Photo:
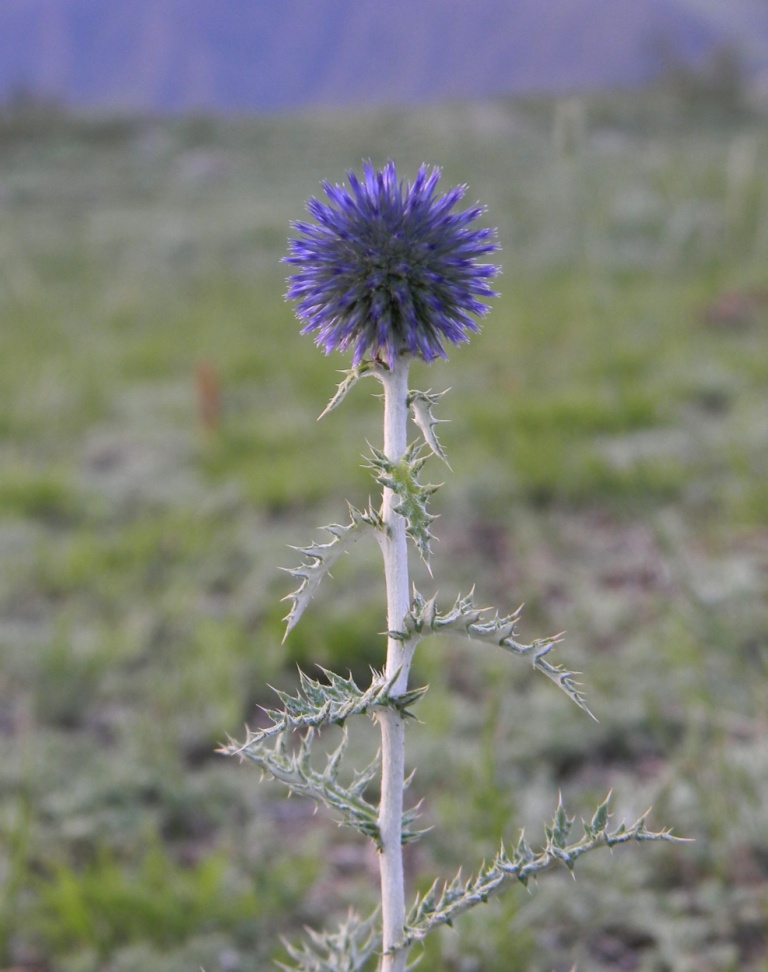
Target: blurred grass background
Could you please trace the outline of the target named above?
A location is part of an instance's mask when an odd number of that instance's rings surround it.
[[[614,969],[654,972],[755,972],[768,970],[768,771],[766,683],[768,664],[768,125],[739,95],[669,85],[643,93],[255,119],[74,117],[48,104],[7,108],[0,124],[0,967],[45,972],[256,971],[281,954],[279,938],[375,902],[375,859],[370,847],[213,750],[274,700],[267,685],[292,686],[297,666],[321,664],[362,677],[383,658],[380,574],[375,548],[346,559],[285,645],[280,644],[292,551],[371,492],[359,456],[378,435],[379,405],[363,382],[340,409],[316,424],[346,359],[320,355],[282,300],[285,239],[306,198],[368,157],[411,176],[422,161],[444,166],[443,187],[466,181],[500,231],[503,292],[479,337],[437,366],[415,366],[415,387],[451,390],[439,408],[452,474],[437,467],[435,577],[446,603],[476,582],[479,601],[507,610],[524,601],[523,636],[568,631],[561,656],[583,674],[596,725],[515,660],[438,639],[419,648],[414,679],[432,686],[409,738],[428,837],[408,852],[412,888],[473,866],[524,827],[534,845],[561,792],[571,813],[587,816],[612,787],[617,824],[654,806],[651,823],[696,838],[696,844],[594,855],[571,877],[551,874],[532,895],[516,888],[429,943],[424,969],[489,972]],[[376,746],[374,729],[362,721],[351,756],[367,759]],[[414,565],[421,590],[433,589]]]

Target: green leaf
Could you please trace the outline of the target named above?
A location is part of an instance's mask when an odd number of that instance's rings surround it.
[[[424,392],[413,390],[407,395],[407,404],[410,410],[412,419],[421,432],[425,442],[432,452],[436,455],[450,468],[444,451],[437,438],[435,427],[439,423],[447,421],[436,419],[431,411],[445,392],[440,393]]]
[[[561,639],[560,635],[526,644],[519,642],[516,637],[516,628],[522,608],[506,616],[497,614],[485,620],[491,608],[477,608],[474,604],[472,590],[468,596],[459,596],[450,610],[444,613],[437,612],[434,598],[426,601],[418,592],[414,593],[413,607],[404,620],[404,632],[399,635],[402,641],[416,641],[431,633],[454,632],[463,634],[471,640],[499,647],[516,655],[529,658],[534,668],[543,673],[564,691],[568,697],[594,719],[576,680],[577,673],[550,662],[546,656]]]
[[[569,818],[566,812],[560,796],[554,819],[551,827],[546,829],[547,836],[556,848],[564,848],[575,818]]]
[[[286,972],[359,972],[371,956],[381,948],[381,936],[377,927],[378,911],[364,920],[351,910],[346,919],[335,932],[319,933],[307,928],[307,939],[299,947],[284,943],[293,965],[278,962],[276,966]]]
[[[651,831],[646,827],[647,811],[629,828],[623,825],[613,832],[590,833],[588,826],[581,838],[568,844],[567,837],[573,822],[559,799],[552,825],[545,828],[546,843],[542,850],[535,852],[527,845],[522,834],[510,859],[503,845],[491,864],[483,863],[475,876],[462,883],[460,872],[450,883],[444,883],[441,888],[436,881],[424,897],[416,899],[407,918],[404,938],[397,947],[405,949],[424,939],[439,926],[450,924],[463,913],[497,893],[514,880],[526,886],[529,881],[556,864],[562,864],[572,871],[579,857],[603,846],[611,847],[631,841],[682,841],[667,830]],[[604,803],[597,810],[593,819],[602,820]]]
[[[371,685],[363,692],[353,680],[323,670],[329,684],[324,684],[300,673],[300,690],[294,695],[277,691],[284,710],[265,710],[273,725],[249,733],[244,743],[232,742],[218,750],[221,754],[236,756],[254,763],[297,795],[309,798],[338,812],[342,821],[379,843],[378,810],[364,799],[364,792],[379,770],[378,757],[363,770],[354,772],[350,784],[340,784],[339,775],[347,744],[347,729],[345,723],[351,716],[368,713],[377,708],[394,707],[404,716],[410,716],[410,708],[426,694],[426,687],[411,690],[403,695],[391,696],[390,691],[399,674],[388,677],[374,671]],[[323,771],[315,770],[310,761],[311,747],[317,731],[331,724],[342,725],[342,741],[328,756]],[[412,826],[419,815],[419,804],[403,812],[401,831],[403,843],[414,842],[424,831]],[[290,749],[287,740],[291,731],[304,731],[299,748]]]
[[[324,410],[318,418],[320,420],[339,405],[353,386],[362,378],[369,375],[380,378],[380,373],[383,366],[378,362],[371,360],[366,360],[351,369],[340,372],[345,376],[338,385],[335,393]]]
[[[429,567],[431,552],[431,541],[433,537],[430,530],[430,525],[437,517],[428,513],[427,504],[432,495],[437,491],[439,485],[421,484],[417,477],[428,457],[421,454],[422,447],[421,443],[413,443],[408,448],[402,458],[395,463],[382,452],[371,446],[372,456],[368,465],[374,470],[376,482],[384,488],[389,489],[396,494],[398,501],[394,508],[406,521],[406,532],[416,546],[425,564]]]
[[[280,568],[292,576],[300,579],[300,585],[295,591],[285,596],[283,600],[291,601],[291,609],[284,619],[287,623],[283,641],[298,622],[323,579],[342,554],[348,552],[354,542],[367,532],[383,529],[380,517],[372,510],[360,511],[348,503],[351,519],[348,525],[332,524],[322,528],[333,537],[329,542],[322,544],[313,544],[307,547],[293,547],[303,555],[304,559],[298,568]]]
[[[597,835],[603,833],[606,829],[609,817],[608,809],[608,805],[611,795],[610,791],[605,800],[597,808],[589,824],[585,826],[585,830],[592,835]]]
[[[300,686],[295,695],[275,690],[283,706],[283,710],[271,709],[263,710],[273,724],[265,728],[250,732],[244,746],[235,744],[219,751],[229,755],[237,755],[243,747],[252,745],[289,730],[319,729],[331,725],[341,725],[352,716],[366,714],[376,708],[389,707],[397,709],[403,717],[413,717],[410,710],[427,692],[428,686],[415,688],[393,697],[389,692],[399,675],[399,670],[390,677],[374,669],[370,685],[362,690],[351,676],[346,678],[320,667],[327,682],[320,682],[299,671]]]

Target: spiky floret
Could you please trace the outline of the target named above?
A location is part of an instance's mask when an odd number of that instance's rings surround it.
[[[445,356],[444,342],[459,344],[479,329],[475,319],[488,313],[482,299],[496,296],[489,283],[499,268],[479,261],[498,247],[493,230],[471,226],[484,210],[479,206],[452,212],[467,189],[461,185],[440,196],[435,193],[441,170],[422,165],[412,183],[399,180],[392,160],[379,171],[366,161],[361,180],[351,170],[347,174],[348,186],[322,182],[329,204],[312,197],[306,207],[315,222],[297,221],[291,224],[298,236],[289,240],[289,255],[283,259],[298,270],[288,278],[287,298],[298,301],[295,312],[304,325],[302,333],[314,333],[316,344],[325,351],[353,349],[353,365],[359,364],[366,355],[383,358],[390,367],[401,353],[429,360]]]

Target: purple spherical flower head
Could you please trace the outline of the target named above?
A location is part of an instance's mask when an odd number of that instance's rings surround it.
[[[382,356],[391,369],[398,354],[408,354],[428,360],[446,356],[443,342],[460,343],[479,328],[473,317],[482,317],[489,309],[480,299],[497,296],[489,284],[499,267],[479,262],[484,255],[499,249],[493,229],[471,227],[484,210],[478,206],[459,212],[451,212],[467,188],[461,185],[442,195],[434,194],[441,170],[422,165],[412,183],[398,181],[394,162],[388,162],[380,172],[365,162],[362,182],[351,171],[347,173],[349,187],[322,183],[329,204],[310,198],[306,208],[316,222],[292,222],[297,237],[289,241],[289,255],[283,259],[298,269],[288,280],[287,298],[298,300],[295,313],[304,325],[301,333],[314,332],[316,344],[326,352],[354,347],[353,365],[357,365],[365,355]]]

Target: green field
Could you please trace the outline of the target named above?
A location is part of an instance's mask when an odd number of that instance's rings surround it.
[[[768,949],[768,124],[764,115],[666,89],[635,95],[245,119],[76,118],[42,105],[0,112],[0,968],[34,972],[259,972],[284,955],[279,939],[375,903],[376,863],[373,848],[214,749],[263,717],[258,709],[317,663],[363,678],[383,660],[381,574],[375,546],[348,557],[283,646],[281,624],[295,551],[372,491],[360,455],[379,440],[379,404],[363,381],[340,408],[317,424],[347,359],[319,354],[282,299],[287,228],[323,180],[392,157],[407,176],[423,161],[444,166],[444,188],[465,181],[500,232],[501,291],[481,334],[441,364],[414,367],[414,386],[443,390],[440,432],[453,472],[434,462],[427,478],[439,482],[433,583],[414,562],[416,585],[448,602],[475,583],[478,601],[509,611],[525,601],[521,634],[527,639],[566,630],[560,658],[580,671],[596,724],[518,659],[432,638],[418,649],[413,683],[432,686],[409,733],[415,798],[424,797],[422,824],[433,828],[406,859],[412,889],[477,865],[522,829],[535,846],[561,792],[571,814],[587,816],[611,788],[616,824],[653,806],[650,823],[696,839],[693,844],[637,846],[591,855],[576,873],[548,874],[531,893],[516,887],[432,940],[421,966],[427,972],[588,972],[767,972]],[[374,727],[363,720],[350,748],[362,765],[376,748]],[[201,369],[219,384],[218,408],[208,421],[202,414]]]

